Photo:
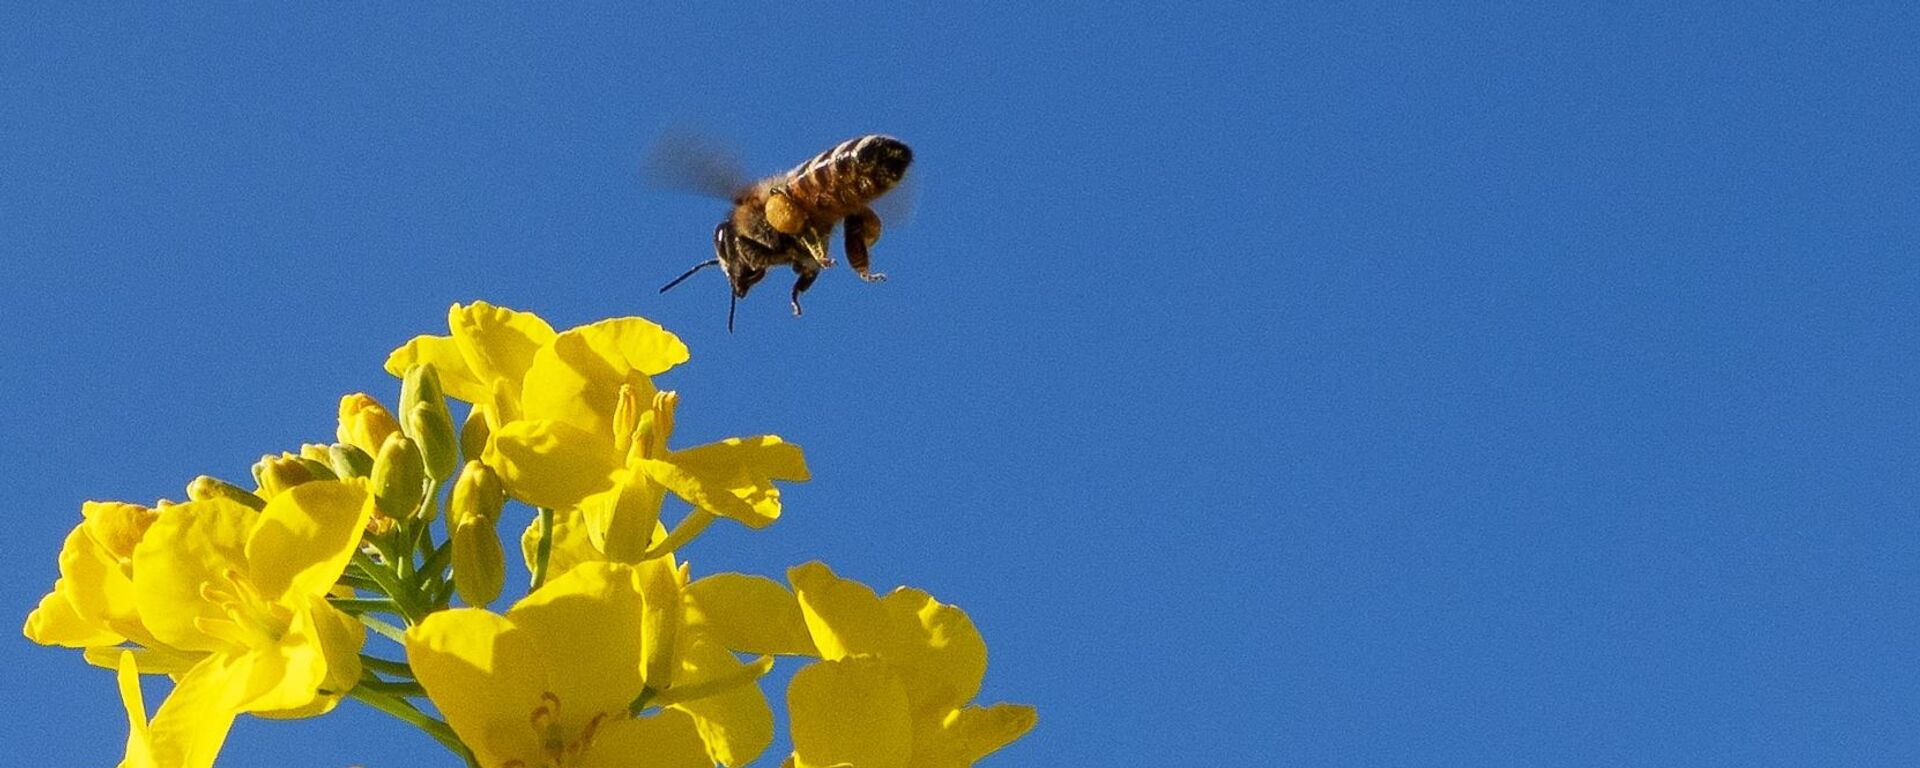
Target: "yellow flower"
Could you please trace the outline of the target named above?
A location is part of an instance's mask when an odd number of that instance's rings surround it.
[[[399,377],[412,365],[432,364],[448,397],[474,404],[492,429],[521,418],[526,406],[551,418],[555,413],[592,414],[595,408],[586,402],[598,399],[607,408],[621,383],[647,383],[647,378],[688,359],[685,346],[658,326],[639,318],[610,319],[557,334],[547,322],[535,315],[477,302],[469,306],[453,305],[449,312],[450,336],[418,336],[390,354],[385,369]],[[597,366],[584,377],[575,361]],[[596,394],[595,387],[612,387]]]
[[[135,607],[131,564],[134,550],[157,516],[154,510],[134,504],[115,502],[88,502],[82,507],[83,521],[67,537],[59,557],[60,575],[52,590],[29,616],[23,631],[27,638],[39,644],[81,648],[113,646],[129,639],[149,646],[157,644],[146,630]]]
[[[237,713],[250,712],[273,717],[310,716],[328,711],[360,676],[358,653],[365,635],[358,621],[325,601],[345,567],[373,510],[370,496],[359,482],[318,481],[300,484],[277,494],[259,511],[223,497],[162,508],[132,553],[133,598],[139,616],[156,640],[192,660],[184,670],[172,665],[147,671],[178,674],[176,687],[145,730],[144,745],[158,765],[208,765]],[[99,652],[90,660],[106,662]]]
[[[986,667],[985,644],[967,616],[956,607],[939,603],[923,591],[900,587],[883,598],[858,582],[840,578],[818,561],[788,570],[806,627],[823,660],[797,672],[788,691],[795,765],[802,768],[848,763],[859,768],[955,768],[967,766],[1018,738],[1036,723],[1033,707],[1001,703],[985,707],[967,705],[978,692]]]
[[[742,765],[771,742],[771,715],[754,682],[771,660],[743,665],[722,649],[681,632],[684,573],[665,557],[637,565],[587,563],[565,572],[500,616],[476,607],[437,612],[407,632],[408,663],[451,727],[483,766],[681,766]],[[631,713],[644,691],[647,705],[664,707],[655,714],[635,718]]]
[[[511,492],[526,503],[556,509],[577,508],[583,513],[592,542],[608,559],[633,563],[670,550],[685,538],[662,545],[654,535],[665,493],[671,491],[697,509],[678,529],[684,538],[698,533],[713,516],[729,517],[757,529],[771,524],[781,514],[780,493],[773,481],[804,481],[810,478],[801,449],[773,435],[729,439],[680,451],[667,448],[678,397],[673,393],[655,393],[644,411],[638,402],[641,389],[628,384],[617,391],[608,431],[596,433],[565,419],[529,419],[506,425],[492,435],[484,462],[499,469]]]

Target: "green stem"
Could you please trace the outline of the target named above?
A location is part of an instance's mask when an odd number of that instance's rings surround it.
[[[403,697],[423,697],[427,695],[420,683],[411,680],[403,681],[389,681],[374,679],[364,679],[358,682],[358,688],[363,688],[375,692]]]
[[[337,582],[362,591],[377,591],[379,585],[371,579],[354,572],[345,572]]]
[[[425,714],[403,699],[383,692],[368,689],[361,685],[350,690],[348,695],[359,701],[421,729],[455,754],[460,756],[470,768],[477,768],[478,764],[471,752],[459,739],[448,724]]]
[[[433,550],[420,570],[421,573],[430,576],[436,576],[443,573],[451,556],[451,540],[441,544]]]
[[[536,552],[536,560],[530,590],[536,590],[542,586],[546,578],[551,553],[553,532],[553,510],[542,506],[539,510],[540,537]]]
[[[385,659],[362,653],[359,657],[364,668],[371,670],[378,673],[393,676],[403,676],[409,678],[413,677],[413,672],[409,664],[405,662]]]
[[[378,634],[402,645],[405,645],[405,630],[371,616],[364,615],[359,618],[361,623]]]
[[[351,615],[357,616],[371,612],[383,612],[398,615],[403,615],[395,601],[388,598],[330,598],[329,602],[335,607]]]
[[[426,615],[415,602],[415,597],[407,587],[397,579],[394,572],[375,563],[362,551],[356,551],[353,556],[353,561],[365,574],[376,582],[381,591],[393,600],[400,613],[409,625],[416,624]]]

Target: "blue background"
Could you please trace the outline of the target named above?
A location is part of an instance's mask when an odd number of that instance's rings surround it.
[[[1039,728],[986,765],[1909,765],[1920,759],[1920,518],[1916,518],[1920,173],[1920,23],[1910,5],[1366,6],[1057,4],[926,13],[834,4],[665,13],[612,7],[498,14],[474,9],[11,10],[0,36],[0,444],[14,554],[0,596],[19,621],[54,580],[56,551],[85,499],[173,499],[196,473],[242,478],[258,455],[329,437],[341,393],[398,391],[379,368],[386,352],[416,333],[443,333],[446,305],[476,298],[539,312],[559,326],[640,313],[679,331],[695,357],[661,382],[684,393],[677,445],[772,431],[805,445],[817,479],[790,491],[785,519],[762,533],[720,527],[685,552],[697,569],[771,572],[814,557],[873,585],[913,584],[968,609],[992,648],[984,698],[1037,704]],[[917,211],[877,246],[878,287],[832,269],[793,320],[777,274],[745,301],[729,337],[720,277],[708,272],[663,297],[655,287],[707,255],[724,204],[650,188],[637,172],[649,142],[674,125],[696,125],[736,144],[754,172],[777,172],[848,136],[887,131],[916,148]],[[109,673],[17,637],[0,641],[7,707],[0,738],[23,763],[104,764],[118,759],[125,727]],[[453,764],[425,737],[350,702],[327,719],[239,724],[224,754],[230,765]]]

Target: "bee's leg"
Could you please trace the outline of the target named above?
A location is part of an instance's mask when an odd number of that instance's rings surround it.
[[[864,209],[848,216],[845,221],[845,251],[850,265],[861,278],[869,282],[883,281],[886,275],[869,271],[869,247],[878,240],[881,229],[880,219],[871,209]]]
[[[800,294],[808,290],[818,277],[820,271],[803,269],[796,263],[794,269],[799,275],[793,287],[791,294],[791,304],[794,315],[798,318],[802,313],[802,308],[799,301]]]

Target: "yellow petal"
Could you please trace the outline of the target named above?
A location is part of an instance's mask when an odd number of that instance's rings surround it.
[[[819,655],[809,635],[801,609],[794,595],[779,583],[762,576],[733,573],[717,573],[695,581],[688,588],[687,624],[690,630],[704,633],[729,649],[756,654]]]
[[[966,768],[987,755],[1009,744],[1032,729],[1037,720],[1037,713],[1031,706],[1002,703],[986,707],[968,707],[950,712],[938,726],[917,730],[912,761],[913,768]]]
[[[923,591],[901,587],[880,600],[891,622],[886,657],[906,685],[916,713],[947,712],[968,702],[977,694],[987,666],[987,645],[967,615],[957,607],[940,603]]]
[[[497,471],[511,496],[530,505],[555,509],[574,506],[587,496],[612,487],[612,473],[621,467],[624,459],[614,452],[610,440],[558,421],[523,420],[505,424],[491,435],[483,462]]]
[[[789,686],[787,699],[797,768],[820,768],[845,763],[862,768],[906,768],[912,753],[912,728],[905,691],[880,660],[871,658],[853,658],[818,662],[798,671]]]
[[[510,620],[476,607],[436,611],[406,633],[408,663],[442,716],[483,765],[497,765],[511,758],[539,754],[539,746],[526,717],[541,705],[546,682],[541,651],[530,635],[516,629]]]
[[[751,438],[734,438],[670,454],[665,460],[641,460],[634,463],[650,477],[696,507],[756,528],[765,527],[777,519],[781,511],[779,490],[773,485],[773,480],[805,480],[808,476],[800,448],[771,435]]]
[[[537,350],[554,340],[554,331],[546,321],[533,314],[494,306],[484,302],[476,302],[463,308],[456,304],[449,310],[449,327],[471,370],[481,381],[504,380],[517,383],[526,375]]]
[[[117,668],[122,653],[133,653],[138,668],[142,674],[177,676],[183,675],[206,658],[208,654],[197,652],[187,652],[161,648],[141,648],[127,649],[119,647],[89,647],[83,651],[83,658],[90,665],[110,669]]]
[[[732,474],[761,479],[803,482],[811,479],[801,448],[773,434],[746,438],[731,438],[718,442],[673,452],[671,460],[696,474],[707,476],[720,476]]]
[[[678,666],[676,655],[678,646],[677,637],[682,622],[683,604],[679,575],[669,555],[641,563],[631,568],[632,584],[642,597],[642,611],[639,635],[642,673],[645,685],[655,690],[665,690],[674,684],[673,676]]]
[[[212,766],[237,713],[223,704],[230,690],[230,680],[214,656],[181,676],[148,725],[148,745],[154,764],[168,768],[204,768]]]
[[[35,643],[77,648],[99,646],[109,646],[122,642],[125,638],[106,629],[101,625],[86,621],[75,610],[73,605],[63,593],[62,583],[57,580],[54,591],[44,596],[35,610],[31,612],[23,629],[25,636]]]
[[[221,607],[201,597],[202,584],[225,582],[228,573],[246,573],[245,542],[259,512],[223,497],[166,506],[133,553],[133,581],[140,614],[150,632],[162,642],[183,650],[213,651],[225,648],[226,643],[197,629],[197,620],[220,621],[228,618]]]
[[[747,681],[705,697],[682,701],[671,705],[694,716],[700,735],[714,761],[733,768],[752,762],[770,745],[773,735],[772,712],[754,676],[746,673],[748,667],[716,644],[699,641],[683,644],[681,668],[676,677],[676,685],[699,685],[709,679],[725,680],[732,676]]]
[[[815,561],[789,568],[788,574],[810,635],[823,658],[831,660],[862,654],[880,654],[887,650],[891,620],[876,594],[868,587],[858,582],[838,577],[822,562]]]
[[[614,472],[612,487],[583,499],[579,504],[590,538],[608,561],[636,564],[642,560],[652,541],[658,525],[664,491],[644,477],[625,469]]]
[[[468,403],[487,403],[490,396],[491,385],[476,376],[467,364],[459,345],[451,336],[422,335],[414,338],[390,353],[384,367],[394,377],[403,377],[408,369],[416,365],[431,365],[440,379],[443,390],[449,397]]]
[[[711,768],[712,764],[691,715],[675,710],[665,710],[657,715],[629,720],[615,720],[602,725],[590,748],[582,757],[581,768]]]
[[[675,336],[648,320],[631,317],[606,320],[569,330],[556,337],[551,345],[540,350],[527,374],[523,398],[526,418],[562,420],[596,434],[611,435],[612,417],[622,384],[632,386],[638,399],[645,403],[655,393],[650,378],[688,359],[686,347]]]
[[[122,768],[158,768],[152,753],[143,695],[138,683],[138,668],[133,653],[123,650],[119,655],[117,667],[117,684],[129,722],[129,733]]]
[[[563,508],[553,512],[553,544],[550,548],[547,573],[551,576],[567,572],[582,563],[606,560],[590,541],[586,525],[578,509]],[[529,572],[535,570],[540,534],[539,517],[535,516],[529,523],[521,538],[522,554]]]
[[[373,510],[372,499],[362,483],[347,481],[322,481],[302,484],[272,498],[260,513],[245,547],[253,581],[267,599],[277,599],[283,594],[318,596],[326,594],[338,580],[359,544]]]
[[[549,670],[546,689],[559,697],[565,717],[588,717],[595,713],[625,710],[642,690],[640,657],[643,634],[643,599],[628,568],[610,563],[585,563],[560,575],[515,605],[506,615],[513,625],[533,638],[542,653],[541,663]]]

